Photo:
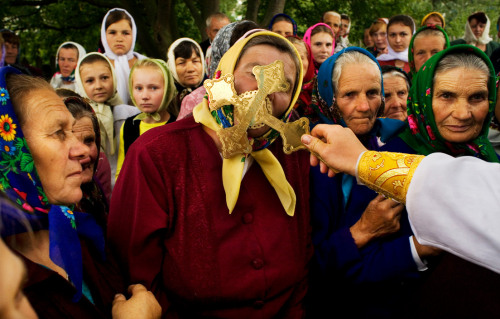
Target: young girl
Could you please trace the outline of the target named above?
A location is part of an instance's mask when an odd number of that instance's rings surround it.
[[[324,23],[317,23],[309,28],[306,32],[303,39],[305,43],[310,46],[314,62],[315,67],[317,72],[322,63],[329,57],[333,54],[335,47],[335,41],[333,33],[331,27]]]
[[[107,13],[103,20],[101,28],[101,39],[105,52],[104,54],[109,58],[116,71],[118,93],[123,102],[127,104],[130,102],[130,96],[128,90],[128,81],[130,70],[136,61],[146,58],[146,57],[134,51],[137,32],[136,26],[133,18],[126,10],[118,8],[114,8]]]
[[[139,113],[138,109],[129,105],[124,105],[117,92],[117,82],[114,70],[109,60],[102,54],[94,52],[84,56],[77,66],[76,73],[76,83],[77,93],[90,100],[90,104],[97,116],[101,133],[101,148],[109,160],[111,168],[111,176],[115,175],[117,162],[116,145],[120,142],[115,140],[115,131],[124,123],[119,118],[126,118]],[[114,179],[111,178],[113,186]]]
[[[141,135],[152,128],[167,124],[175,121],[178,114],[178,109],[174,99],[177,92],[175,87],[174,80],[164,61],[157,59],[145,59],[136,63],[131,72],[129,83],[129,87],[132,101],[142,113],[138,115],[127,118],[120,131],[120,139],[116,177],[117,179],[121,169],[125,156],[131,144]]]
[[[380,65],[392,65],[404,70],[406,73],[410,73],[410,66],[408,60],[408,49],[412,36],[415,31],[415,24],[412,18],[406,15],[398,15],[391,17],[387,26],[387,37],[389,46],[387,47],[388,53],[379,55],[377,59]]]

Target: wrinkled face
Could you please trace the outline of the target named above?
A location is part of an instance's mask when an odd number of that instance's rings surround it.
[[[303,68],[303,76],[305,76],[307,72],[307,70],[309,66],[309,61],[308,57],[307,50],[303,44],[298,44],[294,43],[294,45],[299,53],[302,62]]]
[[[415,66],[417,72],[427,60],[435,54],[443,50],[445,46],[445,42],[443,38],[438,36],[426,36],[424,37],[419,37],[414,40],[413,45],[413,54]]]
[[[19,48],[17,44],[13,44],[9,42],[5,42],[5,52],[6,50],[5,57],[5,63],[8,64],[15,64],[17,56],[19,52]]]
[[[407,105],[408,91],[407,87],[406,82],[403,78],[399,76],[390,75],[383,78],[384,83],[385,103],[384,116],[388,118],[397,119],[402,121],[406,120],[407,116]]]
[[[345,19],[341,19],[341,24],[339,30],[339,34],[340,36],[344,36],[347,35],[347,31],[349,26],[349,20]]]
[[[0,282],[2,283],[0,286],[0,318],[31,319],[38,318],[28,300],[22,291],[23,286],[27,279],[27,273],[26,268],[20,258],[15,255],[10,251],[2,240],[0,240]]]
[[[373,127],[382,101],[381,96],[381,77],[380,72],[375,66],[369,65],[348,64],[343,66],[336,93],[336,102],[339,108],[341,114],[346,124],[356,135],[360,136],[368,133]]]
[[[81,161],[89,156],[89,149],[77,139],[73,131],[74,119],[62,101],[56,93],[50,90],[37,90],[30,93],[25,100],[29,106],[27,119],[22,128],[44,191],[50,203],[60,205],[69,205],[77,203],[82,198],[82,192],[80,188],[83,179]]]
[[[424,25],[429,26],[433,26],[431,25],[443,27],[443,24],[440,18],[436,16],[430,16],[429,19],[428,17],[424,23]]]
[[[206,30],[208,38],[209,36],[210,41],[213,41],[216,35],[220,29],[230,23],[231,22],[227,19],[220,19],[212,18],[210,25]]]
[[[142,112],[149,113],[153,113],[157,111],[161,105],[164,93],[164,82],[162,74],[158,69],[150,67],[143,67],[134,70],[132,81],[132,87],[133,89],[132,93],[138,107]]]
[[[366,48],[367,47],[373,47],[374,45],[374,40],[373,42],[372,38],[369,33],[369,29],[365,29],[364,34],[363,42]]]
[[[412,34],[411,32],[411,28],[407,26],[400,23],[396,23],[391,25],[388,29],[388,42],[392,49],[396,52],[401,52],[405,51],[408,47],[410,43]]]
[[[59,51],[58,59],[58,63],[60,71],[63,77],[67,77],[70,76],[73,71],[76,67],[78,62],[78,50],[73,48],[61,48]]]
[[[103,103],[113,96],[113,79],[110,66],[106,61],[97,61],[93,63],[88,63],[80,65],[80,75],[84,89],[88,97],[95,102]]]
[[[89,156],[81,160],[80,163],[82,166],[82,183],[87,183],[91,181],[93,177],[95,165],[97,165],[98,155],[98,151],[96,141],[96,137],[92,121],[89,117],[85,116],[75,121],[73,128],[73,132],[78,140],[89,148]]]
[[[472,19],[469,24],[472,31],[476,38],[480,38],[485,30],[486,24],[484,23],[479,22],[477,19]]]
[[[283,21],[285,20],[276,22],[272,25],[272,29],[271,31],[281,35],[285,37],[291,35],[293,35],[293,24],[287,21]]]
[[[441,136],[447,141],[451,142],[460,143],[468,142],[477,137],[480,133],[485,119],[488,113],[489,104],[488,99],[488,77],[483,73],[478,70],[472,69],[467,69],[462,67],[449,70],[435,75],[432,99],[432,107],[437,127]]]
[[[238,95],[250,91],[258,90],[257,81],[252,71],[253,67],[260,65],[263,66],[270,64],[277,60],[283,61],[284,67],[284,72],[286,80],[290,83],[290,89],[286,92],[277,92],[273,93],[268,96],[273,106],[272,115],[279,118],[288,108],[291,102],[294,87],[296,79],[296,67],[292,58],[289,54],[281,52],[275,47],[268,45],[256,45],[247,49],[239,61],[233,73],[234,77],[234,83],[235,89]],[[247,134],[251,137],[257,137],[262,135],[269,130],[268,125],[258,129],[249,129]]]
[[[185,87],[195,87],[199,83],[203,76],[202,71],[202,62],[200,56],[199,57],[193,49],[191,57],[186,59],[181,57],[176,58],[175,61],[177,75],[179,79],[180,84]]]
[[[385,26],[384,28],[381,28],[375,32],[371,34],[371,37],[374,43],[376,48],[380,50],[384,50],[387,46],[387,34]]]
[[[328,14],[324,16],[324,21],[322,22],[328,25],[329,25],[335,35],[337,35],[339,32],[341,21],[340,17],[334,15]]]
[[[316,34],[311,37],[311,50],[313,57],[314,61],[320,64],[330,57],[332,52],[333,38],[329,33],[321,32]]]
[[[131,48],[133,39],[132,29],[129,20],[124,19],[110,25],[106,31],[106,40],[110,48],[114,54],[119,55],[123,55],[129,52]]]

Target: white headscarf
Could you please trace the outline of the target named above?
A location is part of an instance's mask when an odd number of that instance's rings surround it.
[[[489,17],[485,14],[486,20],[487,20],[485,28],[480,38],[477,38],[474,34],[467,19],[465,26],[465,31],[464,40],[465,40],[467,44],[471,44],[475,46],[477,46],[477,44],[481,44],[485,45],[489,43],[493,39],[489,36],[490,26],[490,21]]]
[[[75,72],[76,92],[89,100],[89,102],[97,116],[101,133],[101,145],[106,155],[114,155],[115,151],[114,134],[114,122],[113,113],[110,107],[116,105],[123,104],[122,100],[117,92],[117,78],[111,63],[107,57],[100,53],[96,52],[91,52],[84,57],[79,61]],[[80,68],[82,60],[91,55],[98,55],[105,59],[110,66],[113,82],[113,95],[104,103],[99,103],[90,99],[84,89],[80,73]]]
[[[205,72],[204,54],[201,48],[197,42],[190,38],[179,38],[171,44],[168,50],[167,55],[167,65],[174,78],[176,82],[183,86],[180,82],[176,69],[174,52],[175,48],[183,42],[187,41],[193,43],[197,47],[199,52],[202,65],[202,70],[199,81],[196,86],[197,87],[203,80]]]
[[[58,64],[58,59],[59,53],[62,47],[67,44],[71,44],[75,46],[77,48],[78,52],[78,62],[85,56],[86,52],[86,51],[83,47],[83,46],[75,42],[69,41],[63,43],[58,47],[55,58],[55,64],[57,71],[53,76],[50,82],[51,86],[54,88],[58,88],[62,86],[63,84],[62,75],[60,72]]]
[[[140,60],[144,59],[147,57],[133,51],[135,46],[137,31],[134,19],[126,10],[119,8],[115,8],[108,11],[103,20],[101,28],[101,41],[105,51],[104,55],[114,61],[114,66],[118,83],[117,86],[118,93],[122,100],[127,104],[130,99],[128,88],[128,80],[130,72],[130,69],[128,61],[136,57]],[[132,43],[128,52],[123,55],[116,55],[111,49],[106,39],[106,21],[109,15],[113,11],[122,11],[130,17],[132,29]]]

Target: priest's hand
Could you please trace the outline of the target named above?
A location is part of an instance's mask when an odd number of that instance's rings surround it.
[[[126,297],[122,294],[117,294],[113,302],[112,309],[112,319],[126,319],[130,318],[139,319],[159,319],[161,316],[161,307],[152,292],[147,290],[144,286],[140,284],[128,286],[128,291],[131,296],[127,301]]]

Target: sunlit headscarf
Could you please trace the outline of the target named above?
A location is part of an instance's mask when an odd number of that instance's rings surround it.
[[[485,53],[476,47],[463,44],[465,45],[456,45],[437,53],[426,62],[419,71],[414,79],[408,98],[408,110],[407,127],[400,136],[406,143],[420,154],[425,155],[436,152],[442,152],[453,156],[462,155],[471,155],[492,162],[497,162],[498,160],[496,153],[488,140],[488,131],[490,122],[493,115],[496,100],[495,77],[494,69],[491,62]],[[487,65],[490,71],[488,86],[489,111],[487,116],[484,121],[482,129],[478,137],[467,143],[452,143],[445,140],[440,134],[435,121],[432,105],[433,87],[436,66],[447,54],[464,52],[476,55],[482,59]],[[467,83],[462,83],[462,85],[467,85]]]
[[[105,152],[112,155],[115,153],[114,130],[114,122],[113,113],[110,106],[118,105],[123,103],[117,91],[117,79],[112,64],[106,56],[97,52],[92,52],[84,56],[79,62],[76,68],[75,76],[76,80],[76,90],[79,95],[88,99],[92,107],[98,118],[102,139],[102,147]],[[86,58],[93,55],[101,56],[108,64],[111,71],[113,82],[113,95],[104,103],[99,103],[90,99],[84,89],[80,71],[81,64],[86,60]]]
[[[141,120],[149,117],[153,118],[157,122],[159,122],[161,118],[160,112],[167,109],[168,106],[172,101],[177,93],[172,75],[168,68],[166,63],[162,60],[158,59],[146,59],[142,61],[149,61],[157,65],[158,69],[161,71],[164,84],[164,88],[163,97],[160,106],[156,112],[152,113],[141,113],[136,116],[133,120]],[[129,83],[129,89],[131,93],[131,98],[134,105],[138,108],[138,104],[133,95],[133,76],[134,72],[137,68],[137,63],[132,69],[130,74]],[[139,68],[146,68],[143,66]]]
[[[296,196],[294,191],[286,179],[283,169],[279,162],[267,147],[279,136],[279,132],[271,129],[261,137],[257,138],[248,138],[251,142],[253,150],[250,154],[259,164],[267,178],[276,191],[283,206],[288,215],[293,216],[296,202]],[[294,91],[289,105],[285,113],[280,117],[282,121],[287,122],[294,105],[299,95],[302,82],[302,67],[300,56],[294,46],[283,37],[275,33],[268,31],[259,31],[250,34],[248,37],[241,39],[232,46],[226,53],[221,60],[215,74],[215,78],[217,79],[229,74],[233,74],[238,60],[246,44],[252,39],[256,37],[263,36],[278,37],[286,41],[289,46],[291,53],[295,54],[299,63],[297,73]],[[247,158],[248,154],[239,154],[223,160],[223,183],[226,196],[226,200],[229,212],[233,211],[237,201],[245,162]],[[226,106],[216,111],[209,111],[209,102],[206,97],[193,111],[194,119],[198,122],[211,129],[217,131],[234,125],[233,120],[233,105]]]
[[[26,211],[21,217],[17,211],[1,211],[2,226],[2,237],[28,232],[27,225],[34,231],[48,229],[50,243],[49,252],[51,260],[66,271],[70,280],[76,288],[76,293],[73,299],[77,301],[82,295],[82,257],[79,236],[84,236],[92,242],[104,259],[104,238],[102,230],[95,221],[92,215],[73,211],[70,207],[50,204],[44,191],[35,167],[33,158],[14,110],[11,99],[7,90],[6,75],[11,74],[21,74],[18,70],[12,67],[2,67],[0,71],[0,152],[2,160],[0,164],[0,190]]]
[[[118,94],[124,103],[128,103],[129,99],[128,84],[128,80],[130,72],[129,60],[133,59],[135,57],[140,60],[146,58],[146,57],[134,51],[137,33],[136,25],[132,15],[125,10],[120,8],[115,8],[108,11],[103,20],[101,27],[101,41],[105,51],[104,55],[114,61],[114,67],[116,71],[117,85]],[[123,55],[116,55],[111,49],[106,38],[106,21],[109,15],[112,11],[123,11],[130,18],[132,33],[132,43],[128,52]]]

